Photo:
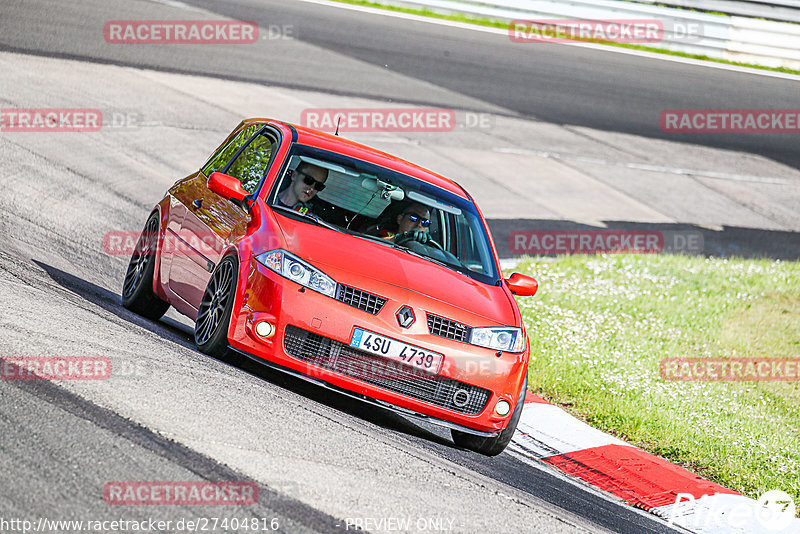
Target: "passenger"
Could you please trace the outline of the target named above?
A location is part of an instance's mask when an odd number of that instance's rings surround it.
[[[301,162],[291,174],[292,177],[290,185],[277,195],[277,205],[287,207],[295,210],[301,213],[307,213],[312,206],[311,201],[317,194],[325,188],[325,182],[328,176],[328,170],[322,167],[306,162]]]

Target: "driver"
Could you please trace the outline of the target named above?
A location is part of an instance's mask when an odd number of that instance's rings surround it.
[[[325,188],[325,182],[328,176],[328,169],[303,161],[292,172],[290,186],[277,195],[277,204],[286,207],[293,209],[301,213],[308,213],[311,207],[311,201],[317,194]]]
[[[432,240],[429,232],[430,222],[430,212],[428,207],[418,202],[413,202],[408,205],[398,214],[396,219],[398,231],[396,235],[390,236],[394,238],[395,243],[414,241],[425,244]]]

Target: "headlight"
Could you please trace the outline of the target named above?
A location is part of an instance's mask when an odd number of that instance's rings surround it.
[[[337,283],[321,271],[288,252],[279,249],[263,253],[256,256],[256,260],[266,267],[283,276],[303,286],[335,299]]]
[[[479,346],[485,347],[490,349],[515,353],[521,352],[524,348],[524,337],[520,328],[512,327],[485,327],[481,328],[472,328],[469,343]]]

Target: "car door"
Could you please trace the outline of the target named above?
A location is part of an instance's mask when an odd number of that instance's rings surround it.
[[[263,130],[263,125],[254,125],[246,128],[231,141],[231,146],[227,147],[196,176],[185,183],[181,192],[182,201],[185,205],[185,212],[178,235],[181,251],[175,254],[170,271],[170,289],[195,310],[199,307],[206,285],[215,266],[221,259],[229,242],[244,233],[250,216],[246,209],[215,193],[207,187],[208,176],[217,171],[224,172],[239,179],[244,190],[251,194],[256,192],[263,177],[266,173],[277,146],[276,136]]]

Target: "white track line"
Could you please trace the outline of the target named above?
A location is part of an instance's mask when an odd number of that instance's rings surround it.
[[[788,180],[775,177],[765,177],[750,175],[744,175],[704,170],[678,168],[631,162],[613,162],[600,158],[568,155],[552,152],[540,151],[511,147],[495,147],[491,150],[496,152],[523,155],[535,155],[541,157],[559,160],[615,166],[639,170],[669,174],[704,177],[731,181],[735,181],[782,185],[790,184]]]
[[[664,54],[590,43],[566,42],[552,44],[579,47],[646,58],[730,71],[789,80],[800,81],[800,76],[792,74],[701,60]],[[360,12],[456,28],[508,36],[508,30],[434,18],[388,10],[324,0],[297,0],[297,1]]]
[[[646,58],[743,73],[797,81],[800,81],[800,76],[791,74],[700,60],[670,55],[589,43],[567,42],[553,43],[554,44],[579,47]],[[365,13],[438,25],[455,28],[507,36],[509,31],[501,29],[428,17],[383,9],[324,0],[296,0],[302,2]],[[149,0],[152,2],[171,7],[209,14],[216,14],[210,11],[186,4],[178,0]]]

